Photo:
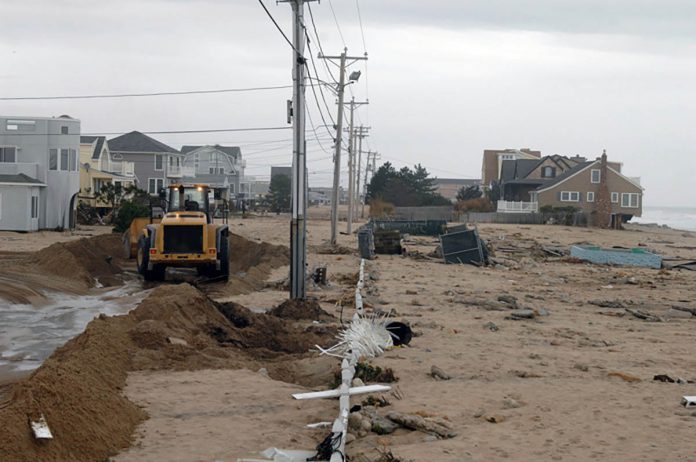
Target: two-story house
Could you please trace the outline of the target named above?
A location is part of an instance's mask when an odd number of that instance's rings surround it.
[[[134,178],[138,187],[153,195],[157,195],[161,189],[174,182],[181,181],[184,156],[177,150],[149,136],[137,131],[133,131],[107,141],[111,155],[111,161],[116,163],[124,161],[133,163]]]
[[[80,121],[64,115],[59,117],[12,117],[0,116],[0,230],[33,231],[40,229],[61,229],[74,227],[74,213],[79,186],[78,158],[80,131]]]
[[[629,178],[621,173],[620,164],[608,161],[605,151],[602,156],[592,161],[582,162],[541,186],[531,193],[531,200],[537,203],[540,207],[547,206],[559,207],[564,206],[573,206],[582,211],[589,218],[590,222],[604,227],[618,218],[623,222],[642,215],[643,189],[638,178]]]
[[[125,187],[135,184],[134,163],[122,160],[113,161],[108,142],[104,136],[81,136],[79,157],[80,167],[80,202],[85,202],[94,207],[109,209],[112,205],[95,200],[95,194],[99,193],[104,185],[111,183]]]
[[[642,189],[639,179],[626,177],[622,173],[622,164],[618,162],[609,162],[605,152],[601,157],[591,161],[579,156],[571,157],[556,155],[548,156],[535,160],[529,159],[503,160],[499,181],[501,197],[497,204],[497,211],[506,213],[527,212],[537,212],[544,206],[559,207],[570,206],[575,207],[587,215],[593,224],[606,219],[598,217],[598,208],[603,208],[602,213],[619,217],[624,222],[635,216],[642,216]],[[602,195],[607,197],[600,201]]]
[[[216,199],[233,200],[243,198],[243,192],[241,188],[246,164],[242,157],[240,147],[214,145],[196,146],[186,145],[181,147],[181,152],[184,156],[184,182],[208,184],[214,191]]]

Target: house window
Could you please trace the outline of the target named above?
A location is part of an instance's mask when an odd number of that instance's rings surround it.
[[[69,127],[67,126],[61,126],[61,134],[65,135],[69,134]]]
[[[592,169],[591,172],[591,183],[597,184],[600,183],[601,179],[601,170],[597,169]]]
[[[209,174],[213,174],[215,173],[215,169],[214,167],[210,167],[209,170]]]
[[[154,169],[159,171],[163,170],[163,164],[164,160],[163,157],[165,156],[158,154],[156,154],[155,157],[155,165]]]
[[[220,175],[224,175],[225,173],[225,169],[222,167],[219,168],[219,173]]]
[[[580,193],[576,191],[562,191],[561,194],[561,201],[564,202],[579,202],[580,200]]]
[[[77,171],[77,159],[76,150],[74,149],[69,149],[69,163],[70,171]]]
[[[2,218],[2,195],[0,192],[0,221]]]
[[[35,131],[35,121],[29,120],[7,120],[6,125],[6,130],[11,131]]]
[[[232,184],[229,184],[229,192],[232,194],[236,193],[235,192],[235,186],[232,182]]]
[[[38,200],[39,200],[38,196],[32,196],[31,199],[31,218],[38,218]]]
[[[587,202],[594,202],[595,200],[595,193],[593,192],[587,192]]]
[[[160,178],[149,178],[148,185],[148,193],[152,195],[156,195],[158,194],[160,190],[164,188],[164,180]]]
[[[122,188],[122,182],[120,181],[115,181],[114,184],[115,188]]]
[[[0,162],[7,163],[16,163],[16,147],[0,147]]]
[[[58,170],[58,150],[56,149],[50,149],[49,152],[49,170]]]
[[[102,188],[104,185],[104,183],[102,179],[94,179],[94,194],[98,194],[101,192]]]
[[[617,192],[612,192],[611,195],[611,203],[618,203],[619,201],[619,193]]]
[[[555,167],[547,166],[542,168],[542,178],[554,178],[556,175],[556,171]]]
[[[635,193],[621,193],[621,207],[626,208],[639,208],[639,194]]]
[[[68,149],[61,149],[60,152],[60,170],[63,171],[68,171],[69,151]]]

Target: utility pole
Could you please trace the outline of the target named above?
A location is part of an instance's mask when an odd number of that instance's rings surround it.
[[[360,72],[352,72],[349,77],[349,82],[345,83],[345,73],[348,66],[360,60],[367,60],[367,56],[361,57],[351,57],[347,56],[347,47],[343,52],[340,56],[325,56],[319,53],[318,58],[328,60],[334,64],[334,60],[339,60],[339,82],[336,90],[338,97],[338,114],[335,128],[336,132],[334,160],[334,168],[331,215],[331,232],[330,241],[331,245],[337,245],[338,209],[340,198],[340,179],[341,157],[343,125],[344,99],[344,93],[345,87],[358,80],[360,76]]]
[[[361,177],[362,155],[362,139],[368,136],[366,133],[371,127],[365,127],[361,125],[358,129],[359,134],[355,135],[359,137],[358,148],[358,161],[356,167],[357,176],[356,181],[356,197],[357,199],[355,205],[354,216],[357,216],[357,211],[358,207],[361,202]]]
[[[312,0],[284,0],[291,3],[294,18],[293,33],[293,50],[292,55],[293,71],[292,75],[293,83],[292,117],[293,129],[292,193],[292,215],[290,241],[291,254],[290,277],[290,298],[303,300],[306,296],[305,284],[306,262],[306,212],[307,206],[306,199],[307,184],[305,126],[305,71],[306,59],[303,55],[305,46],[304,35],[304,3]]]
[[[347,226],[347,234],[352,235],[352,227],[354,207],[355,183],[354,169],[355,159],[355,141],[354,114],[355,108],[361,105],[369,104],[369,102],[355,102],[355,98],[353,97],[350,103],[350,115],[349,138],[349,190],[348,194],[349,198]]]
[[[363,199],[361,207],[361,219],[364,218],[365,207],[366,203],[366,198],[368,182],[368,172],[372,171],[374,176],[374,171],[371,163],[370,158],[376,154],[376,152],[368,151],[367,156],[365,168],[365,173],[363,185]]]

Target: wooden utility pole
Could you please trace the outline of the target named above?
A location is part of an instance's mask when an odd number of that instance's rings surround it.
[[[346,86],[352,83],[359,78],[360,73],[354,73],[349,76],[349,82],[345,83],[345,74],[347,66],[359,60],[366,60],[368,57],[348,57],[346,47],[343,52],[340,56],[325,56],[320,53],[317,58],[324,59],[333,61],[338,59],[340,72],[336,91],[338,96],[338,112],[336,126],[336,133],[334,159],[334,169],[331,212],[331,232],[330,241],[331,245],[336,245],[337,241],[338,211],[338,207],[340,199],[340,177],[343,121],[344,101],[344,91]],[[347,60],[352,60],[348,64]]]

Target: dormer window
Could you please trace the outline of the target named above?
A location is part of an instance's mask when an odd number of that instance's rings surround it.
[[[546,166],[542,168],[542,170],[541,174],[542,178],[555,178],[556,176],[556,170],[554,167]]]

